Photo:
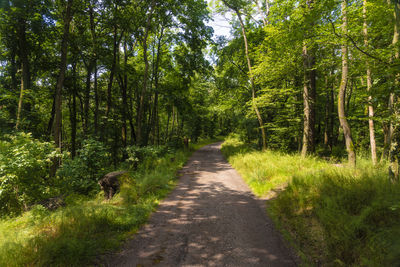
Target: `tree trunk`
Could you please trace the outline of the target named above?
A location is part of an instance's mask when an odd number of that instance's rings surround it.
[[[333,143],[333,121],[334,121],[333,117],[334,111],[333,86],[334,85],[329,82],[329,77],[327,76],[325,77],[326,91],[327,89],[326,96],[325,117],[325,124],[324,141],[324,145],[330,149],[330,151],[332,151]]]
[[[83,112],[83,118],[84,116],[83,123],[83,131],[85,135],[87,135],[89,126],[89,111],[90,99],[91,79],[93,65],[91,61],[87,67],[86,82],[85,94]]]
[[[127,89],[128,77],[126,72],[127,66],[128,55],[127,54],[127,46],[126,41],[125,39],[123,48],[124,52],[124,64],[123,75],[119,74],[121,92],[122,98],[122,106],[121,110],[122,122],[122,142],[124,147],[128,146],[127,145],[127,118],[127,114],[129,110],[127,94]]]
[[[391,137],[389,156],[390,165],[389,168],[389,179],[393,182],[399,182],[399,170],[400,140],[400,129],[399,125],[393,125],[393,133]],[[399,41],[400,33],[400,1],[394,1],[394,17],[395,21],[394,28],[394,32],[392,44],[394,48],[394,58],[398,60],[400,57],[400,50],[397,46]],[[394,114],[397,118],[399,115],[398,109],[396,107],[396,103],[394,103],[395,97],[393,92],[391,95],[393,103],[393,108]],[[395,80],[395,87],[397,88],[399,84],[399,73],[397,73],[394,78]]]
[[[117,25],[114,25],[113,44],[113,58],[112,65],[110,71],[110,75],[107,90],[107,96],[106,115],[108,121],[108,119],[109,113],[112,107],[112,88],[114,77],[116,67],[117,53],[118,48],[117,33]]]
[[[236,15],[237,15],[241,26],[245,47],[245,51],[249,72],[249,76],[251,85],[252,95],[252,105],[256,114],[260,127],[262,138],[262,146],[264,151],[267,147],[266,142],[266,134],[265,132],[263,120],[255,101],[256,94],[255,93],[255,89],[254,78],[252,73],[252,69],[248,48],[248,44],[246,32],[244,24],[242,20],[241,15],[238,9],[234,8],[230,8],[235,11]]]
[[[90,0],[89,5],[89,17],[90,29],[92,40],[92,54],[93,58],[91,59],[92,61],[92,69],[94,73],[94,83],[93,88],[95,100],[94,122],[94,132],[97,133],[98,131],[98,124],[99,104],[99,100],[97,88],[98,83],[97,82],[97,48],[96,39],[97,41],[96,32],[96,27],[94,17],[94,12],[93,7]]]
[[[22,107],[23,97],[26,90],[30,88],[30,71],[28,53],[28,47],[26,37],[26,23],[25,19],[20,18],[17,29],[18,39],[18,50],[21,63],[21,81],[20,94],[18,103],[17,116],[16,124],[15,128],[18,130],[21,118]]]
[[[68,38],[69,40],[69,29],[73,14],[72,9],[73,0],[67,0],[66,12],[64,18],[64,22],[63,35],[61,45],[61,50],[60,71],[57,80],[55,98],[55,116],[53,128],[53,134],[56,147],[61,148],[62,146],[62,140],[61,136],[62,130],[62,91],[65,75],[67,64]]]
[[[77,117],[76,106],[76,98],[77,90],[76,85],[77,87],[76,80],[77,82],[76,73],[76,64],[74,64],[73,67],[73,79],[74,79],[72,91],[72,108],[70,109],[70,113],[71,133],[71,156],[73,159],[76,155],[76,136],[77,124],[77,120],[76,115]]]
[[[159,66],[161,51],[161,43],[163,36],[164,32],[164,28],[165,27],[161,26],[161,31],[160,35],[158,39],[157,50],[157,54],[155,62],[154,71],[153,69],[154,79],[154,92],[155,90],[153,107],[152,118],[150,124],[151,129],[148,129],[152,131],[153,140],[153,144],[156,143],[156,131],[157,126],[156,126],[158,119],[158,96],[159,76]]]
[[[63,34],[61,44],[60,72],[57,79],[55,95],[54,100],[54,123],[52,128],[53,130],[53,135],[56,147],[61,150],[62,146],[62,92],[65,76],[67,65],[68,41],[69,37],[69,29],[73,14],[72,10],[73,0],[68,0],[67,2],[65,15],[64,16],[64,21]],[[60,162],[55,159],[51,168],[50,173],[51,177],[55,175]]]
[[[302,156],[305,157],[309,153],[313,153],[315,150],[315,109],[316,87],[316,72],[314,68],[315,63],[315,59],[313,55],[309,53],[308,49],[305,44],[303,47],[304,80],[303,83],[303,92],[304,114],[304,124],[303,137]]]
[[[377,162],[376,147],[375,137],[374,124],[374,109],[372,103],[372,97],[370,94],[368,97],[368,104],[369,126],[370,140],[371,158],[373,163],[375,166]],[[368,38],[367,15],[367,0],[363,0],[363,17],[364,21],[363,25],[364,43],[366,50],[368,47]],[[366,58],[366,65],[367,85],[367,89],[368,93],[370,93],[372,85],[372,80],[370,67],[368,58]]]
[[[137,124],[136,139],[137,145],[141,146],[143,142],[143,129],[142,125],[144,117],[145,101],[145,97],[147,90],[147,84],[149,68],[149,65],[147,53],[147,41],[150,29],[152,16],[154,9],[155,5],[155,1],[153,0],[151,3],[151,5],[149,13],[147,19],[145,31],[143,38],[143,58],[145,66],[143,78],[143,84],[142,89],[139,100],[139,108],[137,116]]]
[[[356,155],[351,134],[351,130],[346,117],[345,112],[345,103],[344,99],[345,97],[345,93],[348,81],[348,48],[346,43],[343,43],[341,48],[342,52],[342,76],[339,90],[338,99],[338,113],[340,124],[343,130],[347,153],[348,151],[348,161],[351,166],[355,167],[356,163]],[[345,36],[347,33],[347,0],[342,0],[342,21],[343,19],[342,27],[342,31]]]

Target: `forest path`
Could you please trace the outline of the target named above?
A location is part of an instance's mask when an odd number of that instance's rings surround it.
[[[162,202],[147,224],[125,246],[121,252],[107,259],[106,266],[226,266],[296,266],[299,262],[293,252],[285,246],[279,233],[275,230],[272,222],[267,216],[261,200],[257,199],[251,192],[240,176],[224,158],[220,151],[221,141],[204,147],[195,152],[181,171],[181,177],[179,183],[172,193]]]

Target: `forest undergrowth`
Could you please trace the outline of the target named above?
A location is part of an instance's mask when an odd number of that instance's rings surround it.
[[[269,198],[267,207],[267,211],[274,221],[276,225],[297,250],[299,254],[307,264],[321,266],[393,266],[400,261],[400,184],[393,184],[388,180],[386,163],[373,166],[368,158],[358,158],[357,168],[351,168],[345,164],[341,165],[335,164],[313,157],[302,158],[299,154],[288,154],[268,150],[263,152],[255,150],[251,145],[245,144],[235,137],[229,137],[222,146],[223,154],[241,175],[257,196]]]
[[[41,205],[36,205],[29,211],[17,217],[0,219],[0,266],[81,266],[87,264],[95,264],[97,259],[101,254],[114,251],[119,248],[123,241],[134,234],[142,224],[146,222],[150,214],[165,196],[170,192],[177,182],[177,172],[186,162],[191,153],[211,141],[206,140],[190,146],[189,150],[179,150],[172,154],[168,153],[149,164],[141,166],[135,171],[130,171],[120,179],[122,183],[120,192],[108,201],[104,199],[103,191],[92,197],[77,194],[73,194],[65,198],[66,206],[53,211],[49,211]]]

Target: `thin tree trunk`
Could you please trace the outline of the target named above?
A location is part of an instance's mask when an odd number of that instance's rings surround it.
[[[96,32],[96,27],[94,17],[94,12],[92,3],[89,0],[89,19],[90,29],[92,40],[92,57],[93,55],[92,64],[92,69],[94,73],[94,83],[93,88],[95,100],[94,122],[94,132],[97,133],[99,128],[98,125],[99,104],[99,100],[97,86],[98,85],[97,80],[97,50],[96,39],[97,41]]]
[[[371,154],[371,158],[374,165],[376,165],[377,161],[376,148],[375,134],[374,127],[374,109],[372,103],[372,97],[370,94],[368,97],[368,104],[369,126],[370,144]],[[364,21],[363,24],[364,44],[366,49],[367,49],[369,44],[368,42],[368,38],[367,15],[367,0],[363,0],[363,17]],[[370,70],[369,61],[367,57],[366,60],[366,65],[367,85],[367,89],[368,93],[370,93],[372,85],[371,68]]]
[[[137,116],[137,123],[136,140],[138,145],[142,145],[143,140],[143,129],[142,125],[144,116],[145,104],[145,97],[147,90],[147,84],[149,68],[149,65],[147,53],[147,41],[150,29],[152,16],[154,9],[155,5],[155,1],[153,0],[151,3],[150,11],[148,15],[146,25],[145,32],[143,38],[143,58],[145,66],[143,78],[143,84],[142,89],[139,100],[139,108]]]
[[[21,81],[20,94],[18,103],[17,116],[16,124],[15,128],[18,130],[21,118],[22,106],[24,93],[30,88],[30,71],[28,53],[28,47],[26,37],[26,22],[23,18],[19,19],[19,23],[17,31],[18,35],[18,47],[19,55],[21,62]]]
[[[389,168],[389,179],[393,182],[399,182],[399,166],[400,146],[399,141],[400,143],[400,127],[396,125],[397,126],[392,126],[393,131],[392,132],[390,145],[389,156],[390,165]],[[394,31],[392,44],[394,48],[394,58],[399,60],[400,56],[400,50],[397,46],[399,41],[400,33],[400,1],[394,1],[394,16],[395,22],[394,27]],[[398,115],[398,110],[396,106],[394,93],[391,93],[391,98],[393,106],[394,115]],[[395,81],[395,87],[398,87],[400,75],[398,72],[394,77]]]
[[[252,73],[252,69],[248,48],[248,44],[246,32],[244,24],[242,20],[241,15],[238,9],[236,8],[230,8],[234,10],[238,17],[241,26],[245,47],[245,51],[249,72],[249,76],[251,85],[252,95],[252,105],[256,114],[259,123],[262,136],[262,146],[264,151],[267,147],[266,142],[266,134],[265,132],[263,120],[258,108],[256,104],[255,97],[256,99],[255,89],[254,78]]]
[[[315,109],[316,87],[316,74],[314,68],[315,61],[313,55],[309,53],[308,49],[306,45],[304,45],[303,48],[304,77],[303,86],[303,92],[304,114],[304,122],[302,154],[303,158],[309,153],[313,153],[315,149]]]
[[[127,143],[127,113],[129,110],[127,95],[127,85],[128,79],[126,71],[127,67],[127,62],[128,58],[127,51],[127,46],[126,41],[125,39],[123,48],[124,52],[124,66],[123,75],[119,75],[121,92],[122,98],[122,107],[121,111],[122,119],[122,142],[124,147],[126,147]]]
[[[94,65],[94,91],[95,103],[94,122],[94,129],[95,133],[97,133],[99,129],[98,124],[99,108],[99,104],[98,85],[98,77],[97,64],[97,60],[95,60]]]
[[[356,166],[356,155],[351,134],[351,130],[346,117],[345,112],[345,100],[344,102],[346,88],[348,83],[348,49],[347,44],[343,43],[341,48],[342,52],[342,76],[339,90],[338,99],[338,113],[340,124],[343,130],[347,153],[348,151],[348,161],[351,166]],[[342,0],[342,21],[343,19],[342,27],[342,31],[345,36],[347,33],[347,0]]]
[[[169,128],[170,114],[170,112],[168,112],[167,122],[166,127],[165,138],[164,142],[167,142],[168,138]]]
[[[54,102],[54,109],[55,111],[53,129],[53,135],[56,147],[60,149],[62,148],[62,92],[67,64],[67,57],[68,47],[70,22],[71,22],[73,15],[72,8],[73,0],[67,0],[66,11],[64,18],[64,22],[63,35],[61,45],[61,50],[60,71],[57,80]],[[50,175],[54,176],[58,167],[60,163],[55,159],[52,166]]]
[[[89,122],[89,112],[90,98],[91,80],[92,70],[93,66],[91,61],[87,67],[86,82],[85,94],[83,112],[83,129],[85,136],[88,132]]]
[[[72,158],[74,158],[76,154],[76,135],[77,125],[77,121],[76,114],[77,116],[76,107],[76,96],[77,92],[76,83],[76,64],[74,64],[73,69],[73,79],[74,79],[72,91],[72,107],[70,112],[71,132],[71,154]]]
[[[62,132],[62,91],[65,75],[67,64],[67,57],[69,33],[69,29],[73,14],[72,13],[72,8],[73,0],[68,0],[67,2],[66,11],[64,19],[64,23],[63,34],[61,45],[61,50],[60,71],[57,80],[56,88],[55,101],[55,116],[53,128],[54,142],[55,140],[56,147],[61,148],[62,146],[62,140],[61,136]]]
[[[107,89],[107,96],[106,115],[106,116],[108,120],[109,113],[112,108],[112,89],[114,77],[116,66],[117,54],[118,46],[117,33],[118,35],[117,27],[118,26],[114,25],[113,44],[113,58],[112,65],[110,71],[110,75],[108,84]]]
[[[157,53],[153,74],[154,72],[154,91],[155,89],[154,102],[153,106],[152,119],[150,125],[152,132],[153,139],[153,143],[155,143],[156,135],[156,126],[158,119],[158,96],[159,76],[159,66],[161,51],[161,43],[163,36],[164,31],[164,27],[162,25],[161,27],[161,31],[157,46]]]
[[[331,104],[333,94],[331,92],[330,84],[328,75],[325,78],[326,91],[327,89],[326,95],[325,116],[325,120],[324,141],[324,145],[330,149],[331,151],[332,149],[333,127],[332,123],[333,121],[333,111],[331,110],[332,102]]]

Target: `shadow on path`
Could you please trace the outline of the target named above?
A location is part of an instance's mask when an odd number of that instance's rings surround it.
[[[265,211],[238,174],[223,157],[220,151],[220,143],[216,143],[204,147],[193,154],[188,163],[180,172],[181,177],[178,186],[160,205],[158,209],[151,217],[148,224],[141,229],[134,238],[128,242],[120,253],[109,258],[105,264],[107,266],[256,266],[294,266],[298,265],[298,259],[291,250],[286,247],[281,237],[274,228],[270,219],[266,216]]]

